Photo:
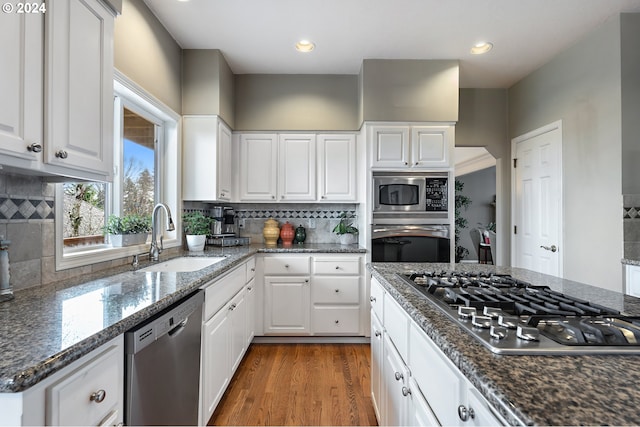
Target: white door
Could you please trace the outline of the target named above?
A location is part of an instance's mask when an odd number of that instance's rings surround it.
[[[513,221],[514,227],[512,261],[513,266],[561,277],[562,273],[562,164],[561,160],[562,140],[561,122],[557,122],[516,138],[512,142],[512,153],[515,153],[514,184],[514,214]]]

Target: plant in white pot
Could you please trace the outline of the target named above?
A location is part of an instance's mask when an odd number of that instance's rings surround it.
[[[121,247],[147,243],[146,242],[148,234],[151,230],[151,216],[129,215],[122,216],[110,215],[105,226],[103,228],[104,233],[110,235],[109,239],[112,246]]]
[[[212,219],[202,214],[201,212],[195,211],[183,215],[183,221],[188,249],[191,251],[203,251],[206,241],[206,237],[211,231],[211,225]]]
[[[352,218],[345,212],[343,212],[340,217],[340,221],[333,230],[339,237],[340,243],[344,245],[352,244],[357,243],[357,237],[359,230],[353,225]]]

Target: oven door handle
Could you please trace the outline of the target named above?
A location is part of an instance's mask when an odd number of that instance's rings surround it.
[[[396,237],[411,237],[409,236],[424,237],[449,238],[449,230],[448,226],[435,226],[431,227],[427,226],[376,226],[372,228],[372,239],[378,239]]]

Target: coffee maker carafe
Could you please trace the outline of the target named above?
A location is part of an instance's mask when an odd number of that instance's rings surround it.
[[[224,207],[224,215],[223,234],[231,234],[235,236],[236,232],[235,213],[233,207]]]
[[[217,207],[217,206],[212,209],[212,217],[214,221],[212,223],[212,233],[214,236],[223,234],[223,221],[224,223],[223,208],[221,207]]]

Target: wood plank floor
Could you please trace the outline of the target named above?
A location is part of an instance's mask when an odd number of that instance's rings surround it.
[[[207,425],[253,425],[286,426],[290,425],[305,426],[336,425],[365,426],[377,425],[370,395],[370,346],[366,344],[251,344],[228,389]]]

